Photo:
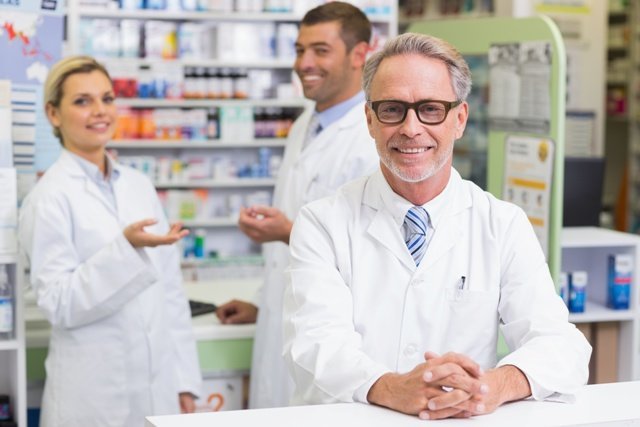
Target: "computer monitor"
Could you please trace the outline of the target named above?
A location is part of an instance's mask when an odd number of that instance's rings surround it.
[[[566,157],[564,165],[563,222],[563,226],[600,226],[600,214],[602,210],[602,199],[604,175],[604,158]]]

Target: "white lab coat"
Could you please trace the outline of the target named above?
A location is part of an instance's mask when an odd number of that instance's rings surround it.
[[[287,143],[284,160],[278,174],[273,204],[289,218],[294,219],[302,206],[309,202],[331,194],[347,181],[369,174],[377,168],[379,163],[375,143],[368,133],[363,102],[355,106],[343,117],[326,128],[301,152],[302,147],[313,108],[309,108],[293,125]],[[292,392],[292,383],[282,356],[282,298],[285,280],[284,271],[289,263],[288,246],[281,242],[264,244],[265,268],[265,280],[259,295],[259,308],[256,331],[253,347],[253,354],[249,406],[255,408],[287,406]]]
[[[42,404],[41,427],[142,426],[146,415],[179,413],[178,393],[184,390],[199,395],[201,379],[187,301],[183,291],[177,248],[173,246],[138,249],[132,247],[121,232],[126,225],[148,218],[157,218],[159,222],[146,231],[162,234],[168,232],[168,225],[152,184],[143,174],[120,165],[120,178],[114,182],[117,213],[108,203],[98,188],[67,151],[63,150],[61,156],[49,169],[24,201],[20,215],[20,240],[31,267],[31,282],[39,305],[52,326],[48,355],[45,363],[47,376]]]
[[[290,283],[284,295],[285,355],[295,378],[296,388],[293,404],[365,401],[370,387],[385,372],[408,372],[423,361],[424,351],[464,353],[486,369],[496,366],[496,349],[499,326],[512,352],[498,363],[518,366],[529,378],[534,398],[570,400],[572,391],[586,382],[591,348],[583,336],[568,320],[568,311],[556,293],[541,248],[523,211],[514,205],[498,200],[452,171],[449,193],[430,244],[418,269],[405,245],[401,227],[384,204],[381,191],[392,191],[380,172],[347,185],[335,195],[304,207],[295,222],[290,243],[291,254]],[[463,275],[466,283],[460,290]]]

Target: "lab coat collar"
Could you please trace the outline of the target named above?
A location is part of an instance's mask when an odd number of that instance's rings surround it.
[[[306,149],[301,152],[300,157],[301,158],[312,155],[316,152],[321,150],[325,150],[328,144],[348,144],[349,141],[336,140],[335,135],[341,130],[359,125],[363,119],[363,113],[365,106],[365,102],[362,101],[351,108],[343,117],[332,123],[328,127],[323,129],[313,140]],[[305,129],[312,115],[307,115]]]
[[[117,212],[115,211],[113,206],[109,203],[92,178],[87,175],[87,174],[80,164],[76,161],[71,153],[67,150],[63,149],[58,160],[61,170],[68,174],[71,178],[84,180],[84,188],[87,193],[98,199],[107,207],[108,211],[117,216]],[[120,168],[115,161],[114,162],[107,153],[108,161],[110,162],[111,166],[118,176],[121,174]],[[114,194],[117,200],[118,200],[116,187],[114,184]]]
[[[363,203],[377,211],[368,229],[368,233],[391,251],[405,266],[412,270],[416,269],[415,263],[406,248],[401,229],[407,211],[413,204],[395,193],[388,183],[379,169],[371,176],[366,185],[363,196]],[[433,218],[435,231],[423,260],[420,265],[421,270],[436,262],[440,256],[447,252],[459,238],[462,232],[461,223],[455,218],[461,213],[472,206],[471,197],[458,172],[452,168],[450,179],[444,191],[434,199],[424,206],[428,208],[430,203],[435,210]],[[395,225],[390,228],[390,223]]]

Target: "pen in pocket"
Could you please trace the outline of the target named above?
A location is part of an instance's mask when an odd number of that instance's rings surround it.
[[[460,290],[464,290],[466,280],[466,276],[461,276],[460,283],[458,289]]]

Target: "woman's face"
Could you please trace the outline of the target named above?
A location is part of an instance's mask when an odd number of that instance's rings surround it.
[[[64,81],[62,88],[63,95],[59,106],[55,107],[49,104],[46,108],[47,115],[51,124],[59,129],[65,148],[73,152],[88,154],[103,151],[105,146],[111,139],[114,133],[116,124],[116,108],[114,103],[115,97],[110,80],[101,72],[96,70],[88,73],[81,73],[73,74]]]

